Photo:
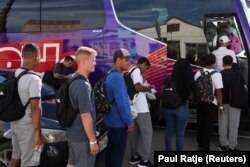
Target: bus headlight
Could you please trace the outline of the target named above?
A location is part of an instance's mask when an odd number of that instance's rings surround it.
[[[62,142],[67,141],[66,132],[65,130],[60,130],[46,129],[42,129],[42,133],[45,137],[47,141],[47,143],[51,143]]]

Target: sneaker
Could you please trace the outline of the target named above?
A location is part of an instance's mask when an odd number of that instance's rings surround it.
[[[227,147],[225,146],[220,146],[218,147],[219,151],[227,151]]]
[[[138,165],[138,167],[153,167],[152,163],[148,160],[144,161],[142,159]]]
[[[132,166],[133,165],[137,164],[141,161],[141,157],[139,155],[137,156],[132,156],[129,162]]]

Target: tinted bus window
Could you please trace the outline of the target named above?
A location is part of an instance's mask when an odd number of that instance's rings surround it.
[[[105,16],[104,5],[103,0],[67,0],[60,0],[62,1],[54,0],[42,0],[41,5],[42,3],[41,14],[41,26],[42,31],[49,31],[68,30],[91,29],[102,29],[105,23]]]
[[[250,28],[250,1],[248,0],[249,1],[245,0],[240,0],[240,2],[242,6],[242,8],[245,14],[245,16],[247,20],[249,28]]]
[[[200,21],[204,14],[219,13],[230,13],[234,12],[232,0],[223,0],[219,1],[215,0],[200,0],[202,1],[194,0],[189,1],[185,0],[178,0],[174,1],[170,0],[159,0],[155,1],[149,0],[135,0],[137,1],[129,0],[116,0],[113,1],[115,8],[117,14],[120,21],[125,25],[131,28],[136,29],[141,29],[147,27],[155,26],[155,25],[158,20],[164,24],[170,17],[177,16],[183,19],[192,23],[200,26]]]
[[[204,15],[208,14],[229,13],[235,13],[233,6],[233,2],[230,0],[224,0],[220,1],[214,0],[204,0],[200,1],[194,0],[178,0],[174,1],[170,0],[160,0],[156,1],[146,0],[139,0],[135,1],[129,0],[115,0],[114,4],[116,12],[120,21],[125,25],[140,32],[141,33],[153,38],[157,39],[168,44],[168,57],[176,59],[181,57],[184,58],[191,53],[196,55],[191,55],[191,57],[196,56],[193,58],[197,59],[197,57],[207,54],[210,50],[207,46],[208,41],[204,32],[202,23]]]
[[[1,0],[0,3],[0,33],[7,32],[23,32],[28,31],[25,29],[25,25],[30,21],[36,21],[33,28],[29,31],[40,31],[40,26],[39,22],[40,18],[40,1],[38,0]]]
[[[26,32],[49,31],[71,30],[90,29],[102,29],[105,23],[105,15],[104,4],[103,0],[70,0],[72,1],[64,0],[59,1],[53,0],[0,0],[0,32]]]

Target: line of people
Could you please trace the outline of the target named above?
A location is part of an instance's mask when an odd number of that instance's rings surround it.
[[[187,105],[189,100],[197,100],[194,95],[197,94],[197,88],[196,83],[199,77],[201,77],[202,72],[208,72],[211,76],[213,98],[210,104],[201,100],[197,104],[197,134],[198,150],[205,151],[210,151],[210,137],[215,123],[218,121],[219,145],[219,150],[224,151],[228,150],[233,151],[237,151],[237,142],[238,130],[240,118],[241,108],[231,106],[230,101],[232,94],[232,88],[234,84],[238,83],[246,88],[246,84],[242,75],[239,70],[234,68],[235,58],[233,55],[227,55],[228,51],[223,52],[219,50],[225,50],[226,44],[230,41],[225,36],[221,37],[223,48],[219,48],[218,51],[204,56],[205,68],[199,71],[193,76],[191,67],[187,59],[179,59],[175,64],[171,78],[176,82],[177,91],[183,102],[177,109],[165,108],[165,121],[166,125],[165,132],[165,140],[166,150],[172,150],[171,143],[173,134],[176,134],[176,150],[183,150],[184,134],[186,129],[188,118],[189,109]]]
[[[131,150],[131,155],[130,164],[138,164],[138,167],[143,167],[152,166],[150,160],[153,131],[149,109],[146,97],[146,93],[154,92],[152,88],[145,86],[142,74],[150,68],[150,63],[147,58],[143,57],[138,60],[136,67],[131,76],[136,89],[139,93],[134,103],[138,115],[133,121],[130,110],[130,103],[125,82],[123,76],[123,72],[129,70],[130,61],[130,54],[128,50],[124,49],[118,49],[113,56],[113,67],[106,78],[106,89],[108,100],[114,99],[111,109],[104,115],[104,122],[108,129],[108,141],[105,162],[105,167],[117,167],[122,166],[128,137]],[[95,71],[97,53],[94,49],[87,47],[80,47],[75,54],[78,66],[77,71],[72,74],[72,77],[79,75],[85,76],[85,80],[78,80],[71,84],[69,91],[71,102],[74,107],[80,110],[72,126],[67,129],[67,134],[69,146],[69,158],[67,167],[73,167],[94,166],[95,162],[95,157],[99,151],[99,147],[95,135],[96,121],[95,102],[93,90],[88,78],[89,74]],[[210,150],[210,137],[214,122],[219,118],[220,149],[225,150],[229,141],[229,149],[236,150],[238,129],[240,113],[239,109],[232,107],[228,104],[229,92],[229,88],[234,79],[241,74],[237,70],[232,70],[233,59],[231,55],[222,57],[224,70],[221,73],[217,72],[211,76],[212,80],[214,98],[212,104],[199,103],[197,107],[197,137],[198,145],[200,150]],[[35,166],[39,164],[32,162],[31,158],[35,150],[34,145],[44,145],[45,140],[41,133],[40,116],[41,118],[41,79],[34,75],[28,75],[23,78],[26,82],[19,86],[22,101],[31,99],[30,104],[26,110],[26,115],[21,119],[12,123],[13,135],[13,152],[10,167],[18,167],[21,161],[21,166]],[[201,74],[200,70],[193,76],[192,69],[187,59],[180,59],[175,64],[171,78],[176,82],[177,91],[181,99],[181,105],[176,109],[164,108],[166,124],[165,133],[165,142],[166,150],[171,150],[171,141],[174,133],[176,136],[176,150],[183,150],[184,137],[189,114],[188,101],[194,97],[194,84]],[[28,44],[23,48],[22,55],[24,60],[23,65],[17,72],[25,69],[32,70],[39,64],[40,56],[39,48],[33,44]],[[211,73],[215,69],[216,57],[214,54],[209,54],[204,57],[206,66],[203,70]],[[245,84],[244,80],[241,76],[241,83]]]

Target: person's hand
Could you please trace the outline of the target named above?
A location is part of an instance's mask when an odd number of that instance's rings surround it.
[[[218,109],[219,113],[222,113],[224,110],[223,106],[219,106]]]
[[[127,129],[127,131],[128,133],[134,131],[134,125],[129,125]]]
[[[95,144],[91,144],[90,142],[90,154],[95,155],[99,153],[99,144],[98,146],[97,141]]]
[[[39,146],[43,146],[46,142],[46,138],[40,133],[42,132],[36,131],[35,130],[34,137],[34,143],[33,147]]]
[[[151,89],[151,93],[154,94],[158,92],[154,89]]]

